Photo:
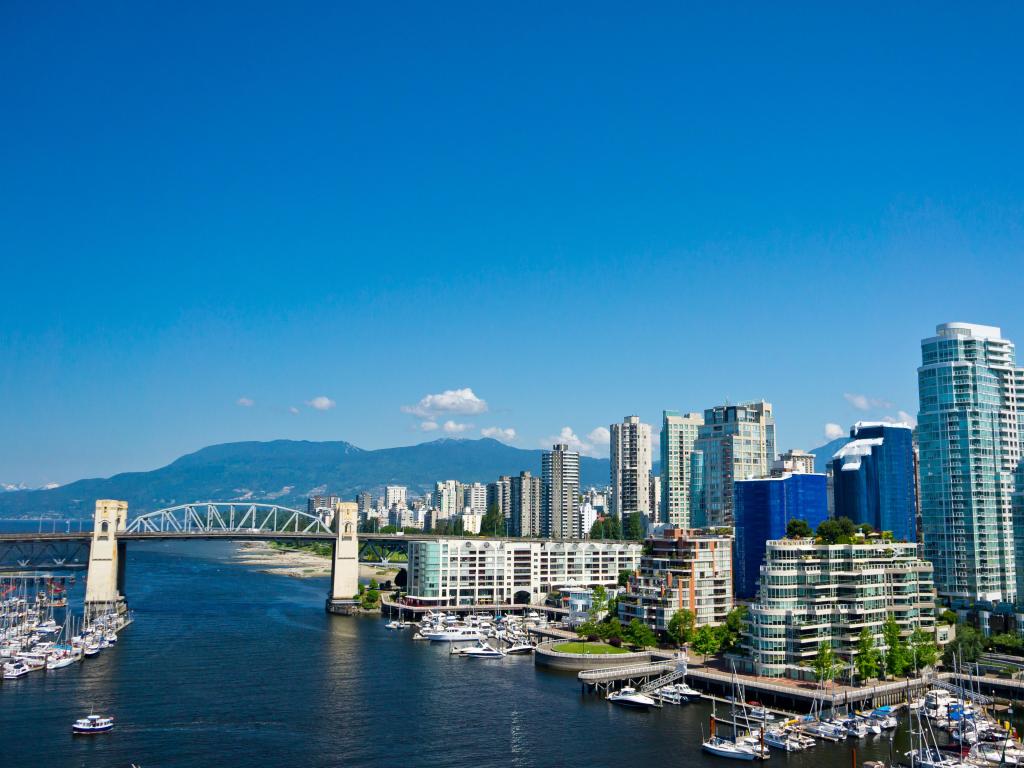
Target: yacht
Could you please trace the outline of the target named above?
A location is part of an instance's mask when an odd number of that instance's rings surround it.
[[[729,740],[716,736],[712,736],[711,738],[703,742],[702,747],[706,751],[717,756],[740,760],[753,761],[757,756],[755,750],[747,745],[739,744]]]
[[[46,663],[46,669],[51,670],[63,668],[72,665],[75,661],[75,657],[69,653],[62,653],[58,654],[52,655]]]
[[[754,704],[749,711],[750,718],[760,721],[771,721],[775,719],[775,716],[764,707],[758,704],[751,703]]]
[[[466,627],[446,627],[442,629],[422,632],[425,637],[432,642],[455,642],[478,641],[483,639],[483,634],[480,630]]]
[[[630,687],[625,687],[620,690],[611,693],[606,697],[609,702],[623,706],[644,709],[658,706],[658,703],[651,697],[638,691],[634,688]]]
[[[114,726],[114,721],[112,717],[106,717],[92,714],[84,718],[81,718],[75,721],[72,727],[73,733],[86,735],[106,732],[112,730]]]

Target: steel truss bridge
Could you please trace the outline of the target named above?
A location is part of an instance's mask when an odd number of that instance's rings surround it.
[[[332,521],[324,517],[284,506],[264,503],[202,502],[175,506],[144,514],[130,520],[124,531],[116,532],[118,541],[173,540],[195,539],[324,541],[334,542],[337,535]],[[85,569],[88,565],[91,531],[0,534],[0,572]],[[388,562],[395,554],[406,553],[409,540],[434,539],[439,537],[378,534],[358,534],[360,562]]]

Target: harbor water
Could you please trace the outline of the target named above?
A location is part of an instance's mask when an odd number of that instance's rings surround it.
[[[450,656],[444,645],[411,641],[411,630],[390,632],[379,618],[330,616],[323,611],[327,580],[304,580],[256,572],[232,562],[233,544],[222,542],[166,542],[128,545],[127,592],[136,622],[122,633],[119,644],[67,669],[36,673],[0,685],[0,764],[3,768],[54,767],[173,766],[180,768],[216,766],[463,766],[477,768],[516,766],[712,766],[730,762],[701,753],[701,731],[706,732],[710,706],[698,703],[647,712],[619,709],[592,694],[582,694],[575,676],[536,668],[530,656],[481,661]],[[892,746],[888,734],[840,744],[823,743],[803,753],[772,755],[771,764],[803,768],[851,765],[853,745],[858,763],[907,749],[904,726]],[[116,717],[115,731],[90,737],[72,737],[70,723],[93,710]],[[81,603],[82,575],[71,595]]]

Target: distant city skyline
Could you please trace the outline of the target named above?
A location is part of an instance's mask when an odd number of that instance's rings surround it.
[[[727,402],[771,401],[775,410],[778,449],[813,449],[858,421],[916,417],[919,343],[941,322],[999,325],[1008,339],[1024,339],[1019,273],[1024,244],[1024,148],[1019,141],[1018,48],[1015,37],[1024,9],[875,8],[870,14],[827,7],[671,8],[642,17],[589,6],[544,8],[543,23],[518,10],[469,6],[447,15],[430,8],[312,7],[292,9],[284,26],[276,10],[228,2],[189,13],[138,5],[109,16],[79,5],[54,16],[12,6],[0,26],[0,66],[19,75],[0,82],[8,119],[0,122],[0,238],[4,289],[0,309],[0,483],[39,485],[155,468],[209,444],[268,439],[345,440],[364,448],[408,445],[441,436],[495,438],[533,449],[563,443],[584,455],[607,455],[608,426],[629,413],[654,426],[654,458],[664,410],[696,412]]]

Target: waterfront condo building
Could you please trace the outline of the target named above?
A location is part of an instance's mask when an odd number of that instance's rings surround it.
[[[805,520],[814,529],[828,517],[827,480],[825,474],[795,473],[776,477],[742,480],[737,480],[734,485],[735,548],[734,553],[735,588],[736,598],[746,600],[753,599],[757,593],[757,583],[764,558],[767,541],[785,537],[788,523],[792,520]]]
[[[651,425],[641,423],[638,416],[628,416],[619,424],[610,424],[610,473],[611,487],[610,512],[621,519],[624,513],[641,512],[650,517],[652,511],[650,507],[650,486],[649,479],[652,467],[651,440]]]
[[[661,501],[660,516],[661,522],[684,529],[690,528],[693,520],[699,516],[698,512],[702,495],[702,454],[695,449],[699,428],[703,423],[703,415],[699,413],[681,414],[675,411],[664,411],[660,442],[661,464]]]
[[[616,586],[620,571],[636,569],[642,549],[640,542],[581,542],[546,540],[506,540],[442,539],[437,541],[410,541],[408,545],[408,573],[407,600],[413,604],[438,606],[487,604],[540,603],[551,593],[565,587]]]
[[[555,444],[550,451],[544,451],[542,457],[542,508],[541,535],[556,539],[581,538],[583,534],[579,527],[579,519],[576,513],[579,495],[580,454],[569,450],[567,444]]]
[[[918,369],[920,408],[918,420],[919,465],[924,557],[934,564],[938,595],[956,609],[977,611],[982,626],[986,628],[991,610],[1008,609],[1019,595],[1016,568],[1013,504],[1014,476],[1021,458],[1020,419],[1024,376],[1016,365],[1014,345],[1001,337],[1000,328],[964,323],[947,323],[937,326],[936,335],[922,341],[922,364]]]
[[[698,531],[669,527],[645,541],[645,554],[640,558],[639,570],[630,577],[626,593],[619,600],[620,619],[626,623],[636,617],[657,631],[665,631],[675,612],[686,608],[694,613],[697,626],[721,624],[733,606],[732,573],[732,538]]]
[[[851,440],[836,452],[832,461],[833,492],[835,515],[847,517],[856,523],[866,523],[879,531],[891,531],[898,541],[917,541],[916,518],[915,465],[912,428],[908,425],[873,422],[858,422],[850,431]]]
[[[767,476],[776,451],[775,424],[771,403],[763,401],[719,406],[704,410],[704,424],[699,427],[695,449],[703,454],[703,492],[702,517],[693,524],[704,527],[732,526],[733,522],[734,481]]]
[[[809,665],[823,642],[829,641],[837,656],[847,664],[853,659],[861,630],[868,626],[877,646],[883,646],[882,625],[891,614],[905,636],[919,628],[931,633],[935,627],[935,598],[931,564],[919,558],[916,543],[891,541],[875,534],[852,544],[817,544],[813,538],[767,541],[765,562],[761,569],[758,599],[750,606],[743,643],[746,654],[741,670],[764,676],[806,679],[814,674]]]
[[[529,471],[522,471],[520,475],[510,477],[510,484],[511,512],[509,520],[511,524],[512,535],[524,537],[537,537],[542,535],[542,503],[543,495],[542,478],[533,476]]]

